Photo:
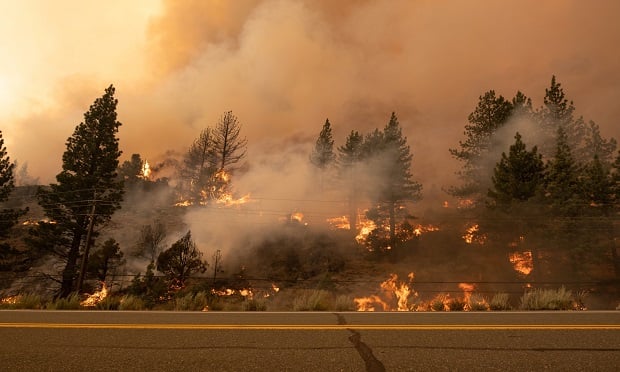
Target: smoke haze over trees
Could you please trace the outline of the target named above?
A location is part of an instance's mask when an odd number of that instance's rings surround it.
[[[477,243],[489,261],[512,265],[506,257],[531,255],[535,265],[529,277],[507,270],[507,278],[590,278],[596,270],[607,279],[620,275],[616,246],[619,156],[614,138],[620,136],[617,61],[620,29],[613,15],[620,13],[618,2],[604,1],[588,6],[573,0],[563,4],[531,2],[445,4],[379,0],[329,2],[323,1],[154,2],[156,6],[138,0],[135,5],[112,1],[107,8],[83,5],[75,9],[86,16],[67,18],[64,7],[32,9],[27,5],[7,5],[6,14],[29,20],[45,16],[67,21],[67,26],[40,34],[52,49],[63,50],[68,41],[92,51],[76,30],[91,30],[84,25],[100,14],[92,28],[101,33],[98,49],[77,63],[28,45],[40,23],[26,31],[13,20],[0,25],[24,32],[2,32],[24,38],[23,49],[41,58],[24,58],[20,49],[11,51],[32,63],[16,74],[0,61],[0,117],[9,154],[23,166],[11,172],[20,186],[38,180],[45,185],[30,216],[37,232],[32,241],[40,251],[54,251],[65,273],[61,293],[66,296],[73,289],[95,200],[94,250],[113,237],[123,255],[128,275],[141,274],[135,288],[151,283],[158,255],[187,230],[204,258],[221,251],[227,277],[247,252],[272,252],[272,242],[289,239],[282,229],[299,234],[308,252],[277,251],[281,262],[310,256],[311,248],[328,241],[350,253],[376,253],[374,260],[443,256],[456,260],[462,247]],[[119,117],[107,158],[100,161],[87,140],[92,134],[76,132],[65,144],[65,136],[103,85],[112,78],[119,88]],[[82,180],[80,163],[97,164],[100,183]],[[123,12],[128,16],[112,28],[107,18]],[[44,74],[38,90],[24,83]],[[9,199],[6,205],[28,199],[26,187],[17,199]],[[316,239],[314,228],[328,234],[330,239]],[[35,61],[50,61],[43,74]],[[299,266],[289,276],[311,271]],[[320,253],[317,260],[341,259]],[[426,235],[427,222],[439,229]],[[125,31],[126,40],[110,36]],[[127,195],[121,202],[121,182]],[[541,17],[531,19],[533,8]]]

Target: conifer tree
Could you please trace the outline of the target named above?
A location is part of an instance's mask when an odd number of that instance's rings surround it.
[[[41,188],[38,194],[38,201],[51,223],[40,225],[40,231],[36,232],[35,242],[41,247],[48,249],[64,261],[59,296],[66,297],[76,290],[76,280],[78,272],[82,273],[87,263],[89,242],[85,242],[89,227],[95,228],[106,223],[120,206],[123,194],[123,181],[118,179],[117,172],[120,153],[117,135],[120,123],[117,119],[116,109],[118,101],[114,98],[115,88],[110,84],[102,97],[96,99],[84,116],[84,121],[77,125],[72,136],[68,138],[63,156],[62,170],[56,177],[57,183],[51,184],[46,188]],[[78,262],[81,255],[86,256],[81,259],[82,265]]]
[[[349,214],[349,220],[350,230],[357,235],[356,229],[358,216],[357,207],[358,199],[360,196],[361,169],[363,137],[358,131],[352,131],[347,137],[345,145],[338,147],[338,162],[340,179],[342,180],[347,191],[347,195]]]
[[[168,249],[160,253],[157,259],[157,270],[165,274],[174,285],[180,286],[184,286],[186,280],[196,273],[204,273],[207,269],[207,263],[201,259],[203,253],[198,250],[194,241],[191,236],[191,231],[188,231],[184,236],[177,241]]]
[[[472,198],[477,200],[484,196],[489,186],[486,180],[490,179],[492,169],[487,169],[484,159],[489,152],[495,149],[495,144],[493,140],[493,136],[497,130],[506,124],[514,108],[513,104],[500,95],[498,97],[493,89],[480,96],[477,107],[468,117],[468,123],[465,127],[465,141],[459,141],[459,149],[449,149],[452,156],[463,163],[462,169],[457,174],[462,181],[462,185],[456,186],[449,189],[450,194],[460,198]],[[513,101],[524,111],[528,106],[529,99],[519,92]]]
[[[324,170],[331,165],[332,165],[336,158],[336,156],[333,150],[334,142],[332,135],[331,124],[327,118],[318,137],[314,148],[310,157],[312,164],[318,168]]]
[[[509,147],[509,154],[503,153],[500,162],[496,165],[492,179],[494,187],[494,189],[489,191],[489,196],[494,200],[495,204],[507,209],[513,201],[525,201],[535,196],[542,188],[544,179],[544,166],[541,155],[537,153],[537,148],[535,145],[531,151],[527,151],[526,146],[521,140],[521,136],[518,132],[515,136],[515,143]]]
[[[546,191],[549,202],[555,214],[562,216],[575,216],[578,212],[581,203],[579,195],[581,187],[579,183],[578,170],[578,166],[574,160],[570,146],[563,126],[559,126],[557,132],[556,148],[554,157],[548,163],[546,177]]]
[[[14,180],[14,164],[11,160],[4,145],[4,140],[2,136],[2,132],[0,130],[0,203],[5,202],[15,187]],[[15,225],[19,216],[25,212],[9,208],[0,210],[0,237],[5,237],[11,227]],[[8,245],[4,248],[8,249]]]
[[[387,245],[379,248],[386,249],[397,249],[397,214],[406,210],[406,208],[401,208],[401,203],[420,200],[422,185],[413,179],[411,168],[412,155],[406,137],[402,135],[402,129],[395,113],[392,114],[382,133],[382,139],[379,152],[373,152],[373,157],[379,160],[380,167],[374,169],[377,173],[379,181],[374,197],[378,206],[375,210],[371,210],[369,214],[378,216],[377,221],[387,219],[389,235]],[[368,138],[381,138],[376,135]]]

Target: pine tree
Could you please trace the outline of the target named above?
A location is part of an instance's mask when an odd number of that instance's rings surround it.
[[[167,276],[171,283],[177,286],[184,286],[187,279],[194,274],[199,272],[204,273],[207,269],[207,263],[201,259],[203,254],[197,249],[196,245],[191,236],[191,231],[188,231],[184,236],[177,241],[168,249],[160,253],[157,259],[157,270],[163,273]]]
[[[583,138],[585,130],[585,123],[582,117],[575,119],[574,116],[575,108],[573,102],[568,100],[560,83],[556,81],[556,75],[552,76],[550,87],[545,90],[544,105],[537,110],[535,114],[539,122],[541,133],[541,137],[550,139],[539,144],[543,157],[551,157],[553,154],[554,145],[557,141],[558,128],[562,127],[566,137],[566,141],[569,147],[575,152],[583,145],[581,142]]]
[[[15,187],[14,180],[14,164],[11,160],[4,145],[4,141],[1,130],[0,133],[0,203],[6,202]],[[26,210],[17,210],[9,208],[0,210],[0,237],[6,237],[10,228],[14,226],[17,222],[18,217],[23,214]],[[10,248],[4,244],[4,249]]]
[[[371,215],[376,213],[378,222],[385,218],[388,223],[389,238],[386,246],[379,248],[388,249],[397,249],[397,214],[402,214],[407,209],[402,207],[401,203],[420,200],[422,185],[413,179],[411,168],[412,155],[406,137],[404,137],[396,114],[392,113],[389,122],[384,128],[379,151],[372,152],[374,157],[380,161],[380,167],[374,169],[380,181],[374,197],[378,206],[374,211],[370,211]],[[376,135],[370,137],[373,141],[380,137]]]
[[[62,170],[56,177],[57,183],[50,184],[48,188],[41,188],[38,194],[38,200],[46,215],[53,223],[40,225],[41,231],[36,232],[38,244],[56,254],[64,261],[59,297],[68,297],[76,288],[76,280],[78,273],[86,269],[89,243],[85,241],[90,226],[95,228],[106,223],[120,206],[123,194],[123,183],[117,176],[120,153],[117,135],[120,124],[117,120],[116,108],[118,101],[114,98],[115,88],[110,84],[102,97],[97,98],[84,115],[84,121],[77,125],[72,136],[68,138],[63,156]],[[82,265],[77,261],[83,254]],[[85,248],[80,249],[85,242]]]
[[[327,118],[318,137],[310,158],[311,163],[318,168],[324,170],[335,162],[336,156],[333,150],[334,142],[332,135],[331,124]]]
[[[357,236],[356,225],[357,227],[357,205],[360,192],[361,172],[360,162],[362,161],[362,156],[363,136],[356,131],[352,131],[347,137],[345,145],[338,147],[338,159],[339,175],[347,191],[347,198],[348,202],[350,231],[354,232]]]
[[[469,124],[465,126],[465,133],[466,138],[464,142],[459,141],[459,149],[449,149],[452,156],[463,163],[462,169],[457,174],[464,184],[448,189],[451,194],[460,198],[472,198],[478,200],[484,195],[489,186],[485,180],[490,179],[491,170],[487,170],[483,159],[490,151],[494,150],[496,145],[493,141],[493,136],[497,130],[506,124],[513,111],[513,104],[500,95],[498,97],[493,89],[480,96],[477,107],[468,117]],[[521,108],[526,108],[530,101],[519,92],[514,100]]]
[[[581,186],[579,183],[578,170],[578,166],[573,158],[571,149],[563,126],[560,126],[557,132],[556,149],[554,157],[548,163],[546,177],[546,188],[547,198],[555,214],[562,216],[573,216],[577,215],[581,202],[579,197]]]
[[[494,187],[494,189],[489,191],[489,196],[494,200],[495,204],[508,209],[512,201],[525,201],[535,196],[542,189],[544,178],[544,166],[541,155],[537,153],[537,148],[535,145],[531,151],[527,151],[526,146],[522,141],[520,133],[516,133],[515,138],[515,143],[509,147],[509,154],[503,153],[500,162],[496,165],[492,179]]]

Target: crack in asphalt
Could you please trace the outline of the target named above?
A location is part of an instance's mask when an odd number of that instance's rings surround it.
[[[382,362],[375,357],[371,348],[362,341],[360,333],[351,328],[346,329],[353,334],[348,338],[364,361],[366,368],[366,372],[385,372],[385,367]],[[337,313],[333,313],[337,318],[339,325],[347,325],[346,320],[343,315]]]

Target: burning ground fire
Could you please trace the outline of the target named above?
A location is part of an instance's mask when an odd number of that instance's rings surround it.
[[[513,266],[513,269],[521,275],[526,276],[530,274],[534,269],[532,252],[530,250],[520,251],[517,250],[509,254],[509,260]],[[519,238],[509,244],[509,247],[516,248],[525,241],[525,236],[520,236]]]
[[[468,244],[472,244],[474,243],[482,245],[485,244],[486,240],[487,240],[487,236],[484,234],[479,233],[479,225],[477,224],[473,224],[473,225],[466,229],[465,233],[462,236],[463,240]]]
[[[106,285],[105,282],[102,282],[102,287],[100,291],[96,291],[96,292],[90,295],[84,300],[79,304],[82,306],[89,307],[93,307],[95,306],[100,302],[107,297],[108,293],[108,290]]]
[[[390,274],[389,278],[380,284],[381,293],[378,295],[372,295],[365,297],[353,298],[357,306],[357,311],[363,312],[370,311],[443,311],[461,310],[465,311],[482,310],[488,310],[489,306],[484,298],[475,293],[475,285],[468,283],[460,283],[459,287],[463,294],[461,298],[451,298],[449,294],[442,293],[436,296],[428,302],[424,302],[419,299],[419,295],[412,287],[414,277],[414,273],[410,272],[407,277],[407,281],[399,281],[397,274]]]
[[[252,300],[255,296],[260,297],[267,298],[279,292],[280,288],[272,283],[271,288],[264,290],[256,290],[252,288],[246,288],[238,289],[226,288],[218,290],[214,289],[210,290],[212,294],[222,297],[239,296]]]

